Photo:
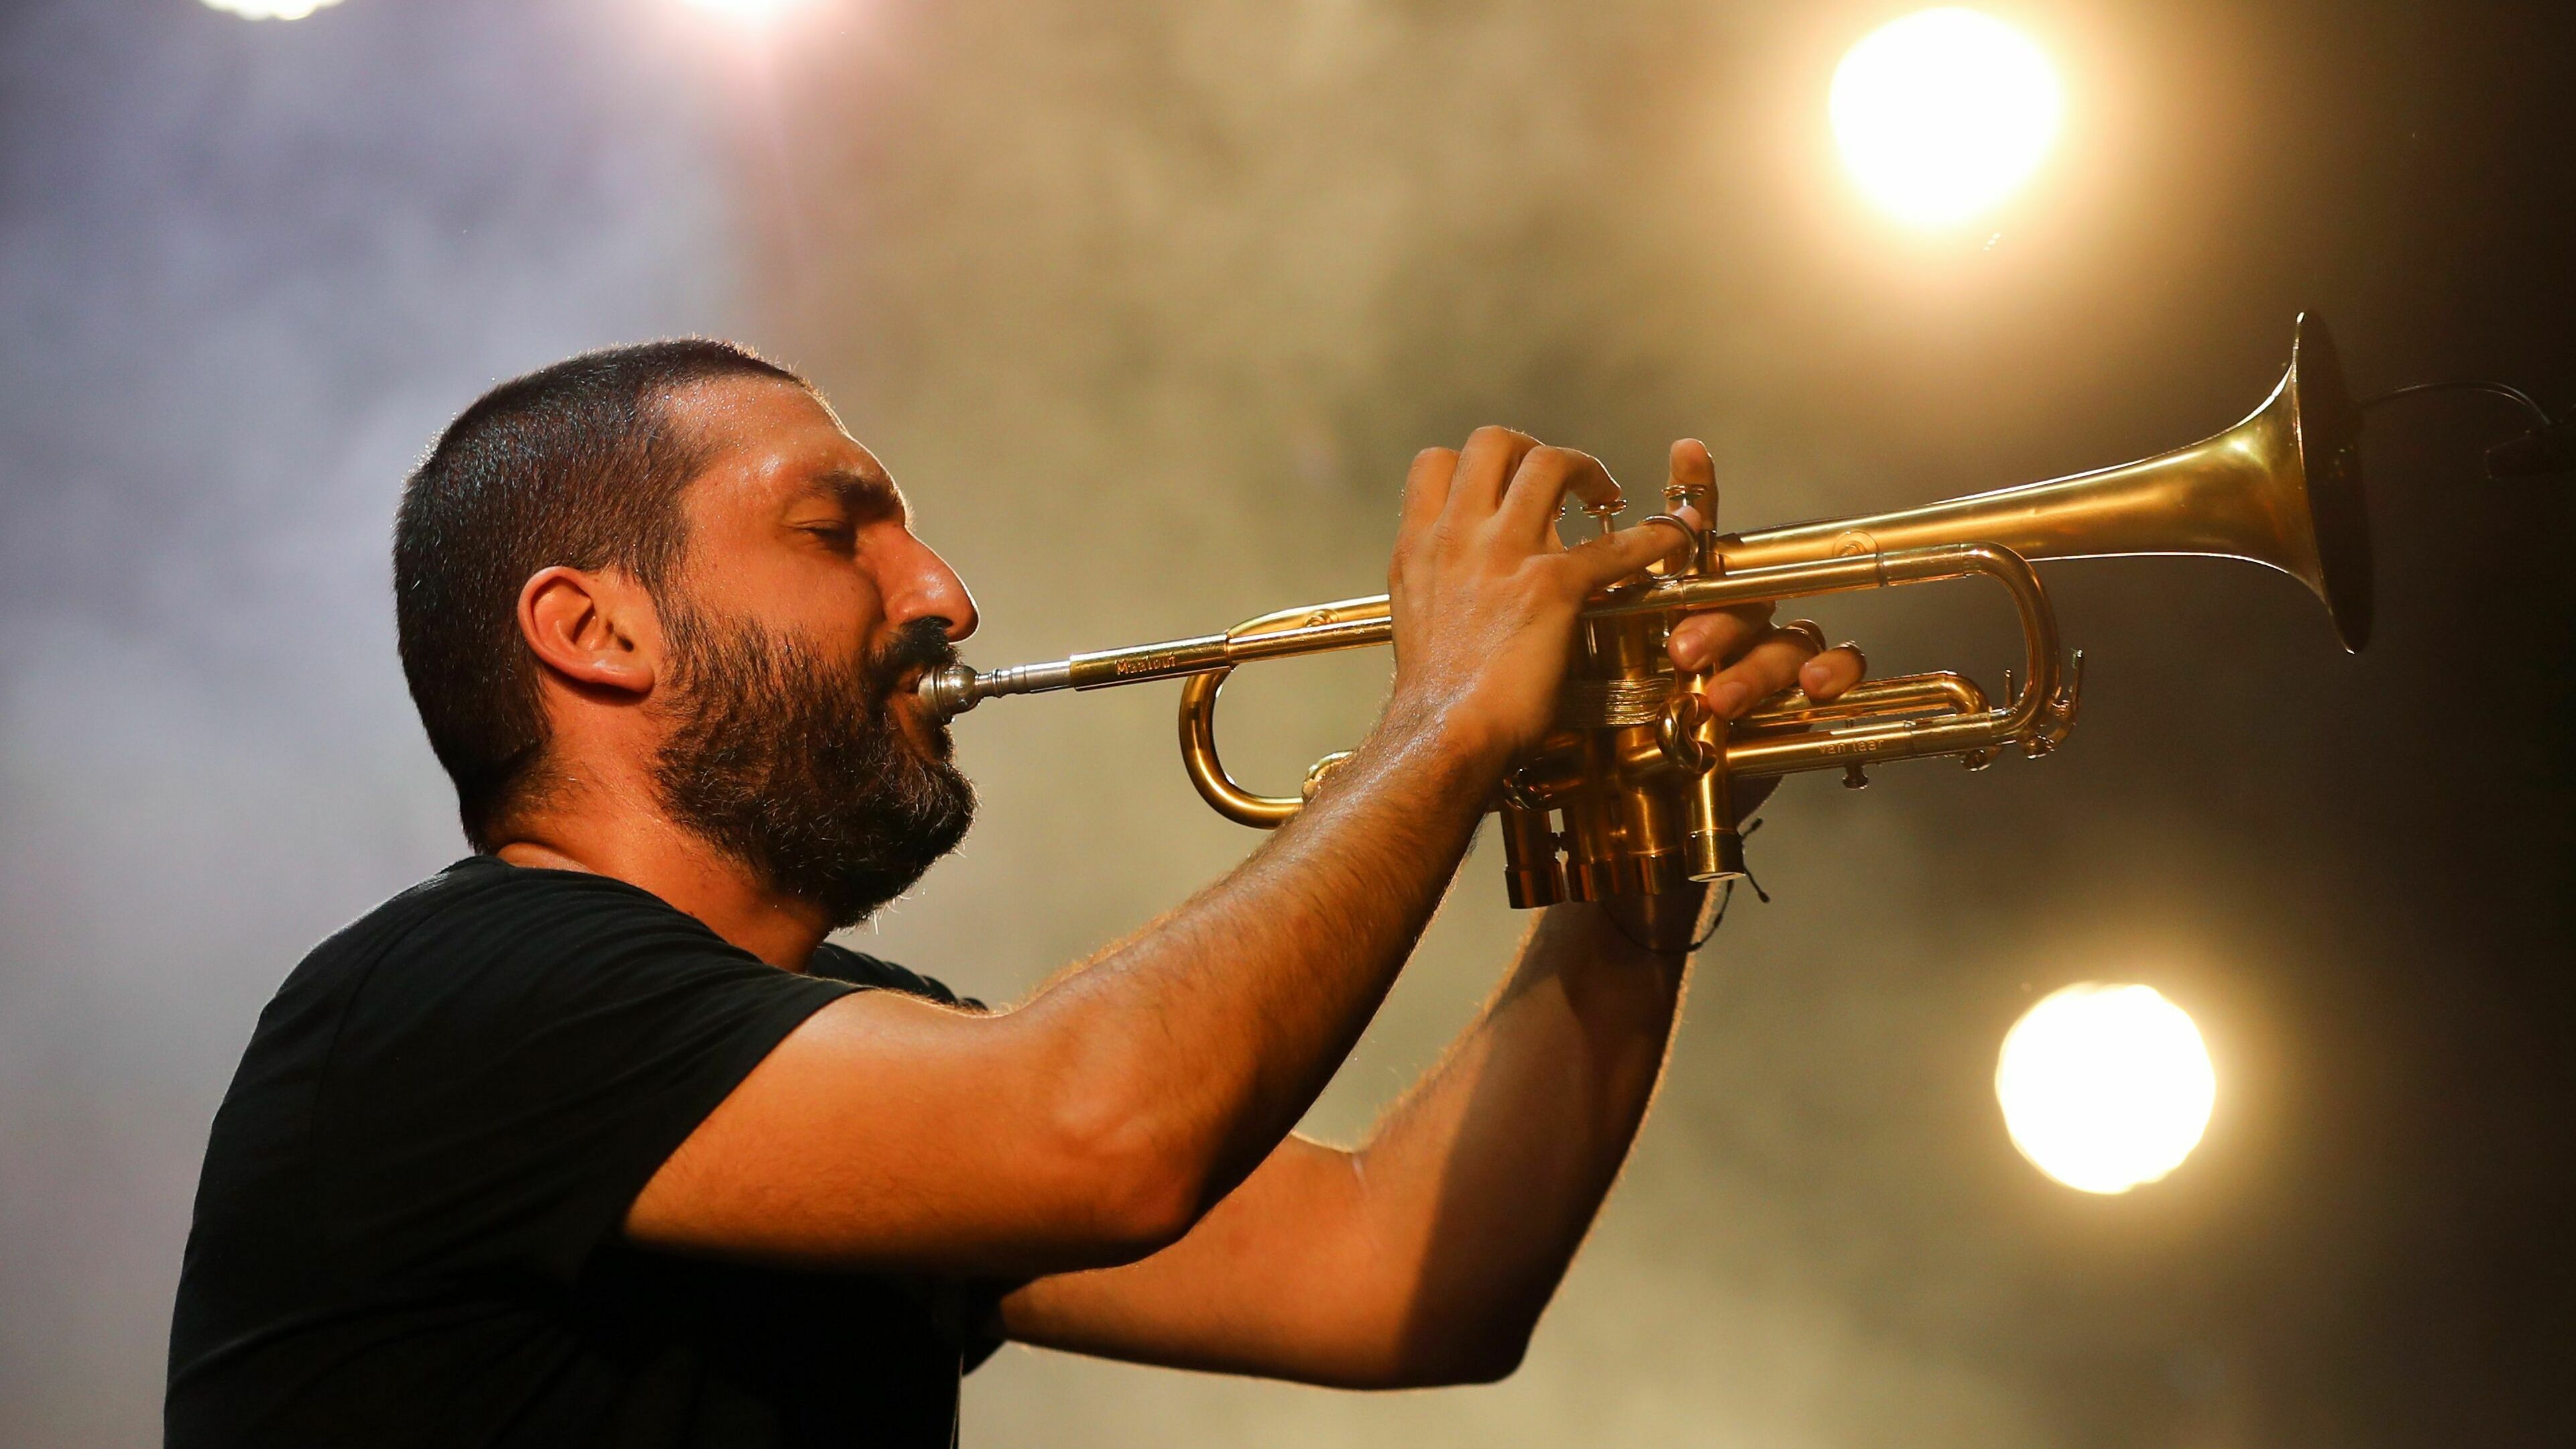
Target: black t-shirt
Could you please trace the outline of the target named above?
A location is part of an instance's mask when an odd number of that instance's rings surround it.
[[[176,1304],[165,1425],[171,1446],[948,1445],[953,1435],[958,1375],[990,1353],[991,1285],[743,1265],[641,1251],[622,1240],[623,1215],[662,1162],[781,1039],[819,1008],[857,988],[888,988],[955,1003],[947,988],[897,967],[826,944],[804,975],[769,967],[643,890],[599,876],[515,867],[477,856],[395,898],[316,948],[268,1004],[212,1129]]]

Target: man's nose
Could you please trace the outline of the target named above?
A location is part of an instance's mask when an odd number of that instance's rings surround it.
[[[958,574],[928,545],[908,537],[909,546],[898,564],[898,576],[888,582],[887,605],[889,621],[898,626],[933,617],[947,621],[946,636],[953,642],[969,638],[980,622],[971,594]]]

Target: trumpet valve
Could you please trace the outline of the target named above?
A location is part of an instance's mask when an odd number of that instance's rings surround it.
[[[1547,810],[1505,802],[1498,808],[1504,849],[1507,893],[1512,908],[1526,909],[1556,904],[1567,899],[1567,878],[1557,854],[1557,839]]]
[[[1734,819],[1730,780],[1724,763],[1727,725],[1708,709],[1697,689],[1706,683],[1704,675],[1691,677],[1686,687],[1676,695],[1666,717],[1669,729],[1658,732],[1667,754],[1684,773],[1685,833],[1682,866],[1686,878],[1697,883],[1724,881],[1747,875],[1741,834]]]
[[[1576,500],[1559,508],[1559,518],[1565,518],[1577,507],[1593,521],[1600,535],[1607,536],[1615,530],[1617,516],[1625,510],[1625,499],[1615,493],[1600,501]]]
[[[1705,831],[1693,831],[1688,840],[1685,862],[1685,874],[1693,882],[1712,883],[1740,878],[1747,874],[1741,833],[1731,829]]]

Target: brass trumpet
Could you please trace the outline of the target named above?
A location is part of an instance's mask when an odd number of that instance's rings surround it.
[[[1709,520],[1714,500],[1668,489],[1662,521],[1691,534],[1687,559],[1599,594],[1581,615],[1580,642],[1549,736],[1505,775],[1490,806],[1501,818],[1509,898],[1516,908],[1668,890],[1743,874],[1743,852],[1730,801],[1729,778],[1838,768],[1855,788],[1877,762],[1954,755],[1976,771],[2011,749],[2039,759],[2065,740],[2076,719],[2083,654],[2063,655],[2053,609],[2031,565],[2038,560],[2157,554],[2237,558],[2297,577],[2326,605],[2345,648],[2358,652],[2371,631],[2371,572],[2354,409],[2326,326],[2301,316],[2281,382],[2245,421],[2199,443],[2125,465],[1869,516],[1722,535],[1674,517],[1688,504]],[[2025,669],[2006,676],[2000,705],[1965,675],[1941,671],[1866,681],[1828,704],[1789,690],[1728,726],[1704,704],[1705,675],[1675,671],[1664,645],[1674,621],[1697,610],[1984,575],[2014,600],[2025,641]],[[1284,609],[1215,633],[979,673],[961,665],[930,673],[919,685],[924,705],[945,719],[998,695],[1109,687],[1182,676],[1179,732],[1185,768],[1204,799],[1226,818],[1267,829],[1292,818],[1346,752],[1318,761],[1297,798],[1255,795],[1228,776],[1215,746],[1214,709],[1225,678],[1246,663],[1388,643],[1389,601],[1383,595]],[[1616,499],[1593,511],[1606,532],[1622,505]]]

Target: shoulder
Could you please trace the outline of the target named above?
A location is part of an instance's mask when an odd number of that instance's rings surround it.
[[[569,871],[519,868],[485,855],[467,858],[395,896],[334,934],[308,955],[302,971],[361,964],[413,953],[425,943],[474,936],[493,947],[507,948],[566,934],[640,932],[652,936],[723,948],[723,943],[702,925],[642,889],[605,876]]]
[[[701,924],[639,888],[608,877],[578,872],[519,868],[488,857],[472,857],[405,892],[351,926],[316,954],[362,955],[388,967],[431,962],[443,971],[471,973],[478,964],[508,959],[580,960],[602,950],[682,950],[740,955]]]
[[[495,1044],[655,1017],[693,1015],[720,999],[744,1008],[781,997],[813,1002],[848,988],[779,971],[720,939],[702,923],[637,887],[600,875],[515,867],[485,856],[461,862],[382,906],[326,943],[298,971],[304,993],[333,997],[340,1006],[339,1060],[373,1047],[398,1051],[424,1040],[468,1036]]]
[[[272,1008],[300,1017],[307,1029],[255,1045],[244,1066],[295,1088],[295,1096],[265,1095],[264,1160],[284,1167],[337,1270],[359,1280],[533,1266],[567,1283],[659,1165],[785,1035],[852,985],[780,970],[730,945],[696,920],[647,892],[609,878],[467,860],[357,921],[309,957]]]

